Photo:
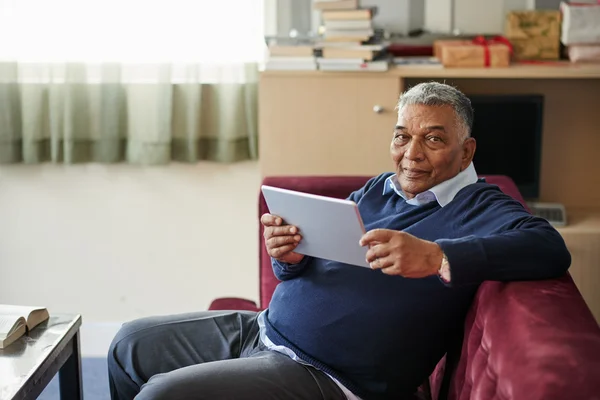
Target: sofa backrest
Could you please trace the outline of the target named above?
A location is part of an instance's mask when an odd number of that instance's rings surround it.
[[[265,177],[262,184],[276,187],[337,198],[346,198],[353,191],[358,189],[364,185],[370,177],[366,176],[305,176],[299,177],[288,176],[284,177]],[[264,245],[262,225],[259,224],[259,264],[260,300],[259,307],[263,309],[267,307],[271,299],[274,289],[278,282],[273,273],[270,258]],[[513,197],[527,207],[525,202],[513,181],[506,176],[494,175],[483,176],[488,183],[496,185],[505,193]],[[269,211],[261,192],[259,198],[259,217]]]
[[[438,365],[429,380],[433,400],[519,400],[600,399],[600,328],[569,275],[559,279],[529,282],[486,282],[481,285],[466,318],[463,335],[452,341],[452,347]],[[333,197],[344,198],[363,185],[369,177],[360,176],[344,177],[323,176],[319,177],[269,177],[264,179],[263,184],[294,190]],[[271,264],[263,242],[263,229],[259,226],[260,290],[260,309],[267,308],[277,282],[273,274]],[[505,193],[527,206],[513,181],[506,176],[484,176],[487,182],[498,186]],[[264,198],[260,194],[259,205],[259,216],[268,211]]]

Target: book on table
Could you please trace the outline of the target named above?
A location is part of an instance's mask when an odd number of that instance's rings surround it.
[[[0,349],[5,348],[24,335],[49,318],[49,311],[44,307],[5,305],[0,304]]]

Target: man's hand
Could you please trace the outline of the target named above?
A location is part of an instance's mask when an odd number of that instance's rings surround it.
[[[437,274],[441,264],[443,252],[436,243],[420,239],[405,232],[385,229],[375,229],[366,233],[359,242],[361,246],[369,245],[366,258],[372,269],[381,269],[383,273],[391,275],[400,275],[407,278],[421,278]]]
[[[296,247],[302,238],[297,227],[290,225],[282,225],[283,221],[280,217],[266,213],[261,216],[261,222],[264,227],[264,240],[268,254],[273,258],[279,261],[291,264],[298,264],[304,257],[304,255],[293,252]]]

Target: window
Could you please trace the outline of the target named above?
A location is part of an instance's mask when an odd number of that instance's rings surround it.
[[[264,0],[0,0],[0,61],[15,61],[25,63],[49,62],[124,63],[197,63],[220,64],[255,62],[262,60],[264,53]]]

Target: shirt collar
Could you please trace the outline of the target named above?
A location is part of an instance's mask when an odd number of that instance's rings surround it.
[[[385,181],[383,193],[385,195],[394,192],[406,200],[407,203],[413,205],[421,205],[426,204],[432,201],[437,201],[442,208],[453,200],[457,193],[465,187],[478,181],[478,177],[472,161],[467,168],[452,178],[441,183],[424,192],[418,194],[411,199],[407,199],[398,182],[396,174],[389,176]]]

